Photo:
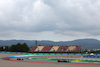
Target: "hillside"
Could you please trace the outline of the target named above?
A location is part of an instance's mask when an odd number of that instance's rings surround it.
[[[38,45],[81,45],[83,49],[84,48],[99,48],[100,50],[100,41],[95,39],[77,39],[79,40],[69,41],[61,41],[57,42],[45,40],[40,41],[36,41],[38,42]],[[0,46],[10,46],[14,44],[20,43],[23,44],[21,43],[25,43],[30,47],[36,46],[35,45],[35,40],[0,40]]]

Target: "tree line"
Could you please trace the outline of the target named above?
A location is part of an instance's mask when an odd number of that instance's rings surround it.
[[[7,46],[3,47],[0,47],[0,51],[5,51],[18,52],[28,52],[30,50],[26,43],[20,44],[21,43],[17,43],[16,45]]]

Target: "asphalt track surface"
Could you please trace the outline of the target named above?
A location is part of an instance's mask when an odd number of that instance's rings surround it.
[[[50,62],[46,62],[32,61],[27,61],[13,60],[10,61],[6,60],[2,59],[2,58],[14,55],[15,54],[6,54],[0,53],[0,67],[100,67],[100,64],[83,64],[79,63],[81,64],[77,63],[64,63]]]

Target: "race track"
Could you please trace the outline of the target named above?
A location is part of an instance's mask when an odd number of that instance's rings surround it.
[[[16,57],[12,57],[13,54],[2,54],[2,53],[0,54],[0,58],[8,57],[8,56],[11,56],[7,59],[11,61],[3,60],[3,59],[0,59],[0,62],[4,63],[4,64],[2,64],[0,63],[0,65],[2,65],[2,67],[27,67],[28,64],[29,66],[32,66],[32,65],[36,67],[47,67],[48,66],[48,67],[55,67],[56,65],[57,67],[67,67],[68,66],[68,67],[91,67],[92,66],[92,67],[96,67],[97,66],[97,67],[99,66],[100,67],[100,64],[94,64],[94,63],[92,64],[92,63],[78,63],[76,62],[76,63],[72,62],[71,63],[59,63],[57,61],[52,61],[50,60],[49,62],[48,60],[43,60],[44,59],[40,60],[40,58],[43,58],[43,57],[46,59],[46,56],[40,55],[40,56],[37,56],[35,55],[35,56],[32,56],[30,55],[30,56],[28,56],[26,55],[22,57],[21,55],[20,56],[16,55]],[[51,58],[54,59],[56,57],[56,59],[59,58],[59,57],[62,58],[63,57],[58,55],[58,56],[51,56],[51,57],[49,56],[50,58],[49,59]],[[23,58],[24,60],[17,60],[18,57]],[[38,60],[29,59],[29,58],[37,58],[38,57]],[[16,65],[16,63],[19,65]],[[10,65],[9,63],[11,63]],[[15,55],[14,55],[15,56]],[[20,56],[21,56],[21,57]],[[47,56],[48,57],[48,56]],[[79,59],[79,58],[78,58]],[[27,65],[26,64],[27,64]]]

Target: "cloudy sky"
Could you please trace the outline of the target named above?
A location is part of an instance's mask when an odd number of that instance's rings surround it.
[[[90,38],[94,38],[100,40],[100,0],[0,0],[0,40],[7,40],[14,39],[21,40],[19,39],[28,40],[44,40],[61,41],[68,41],[78,39]]]

